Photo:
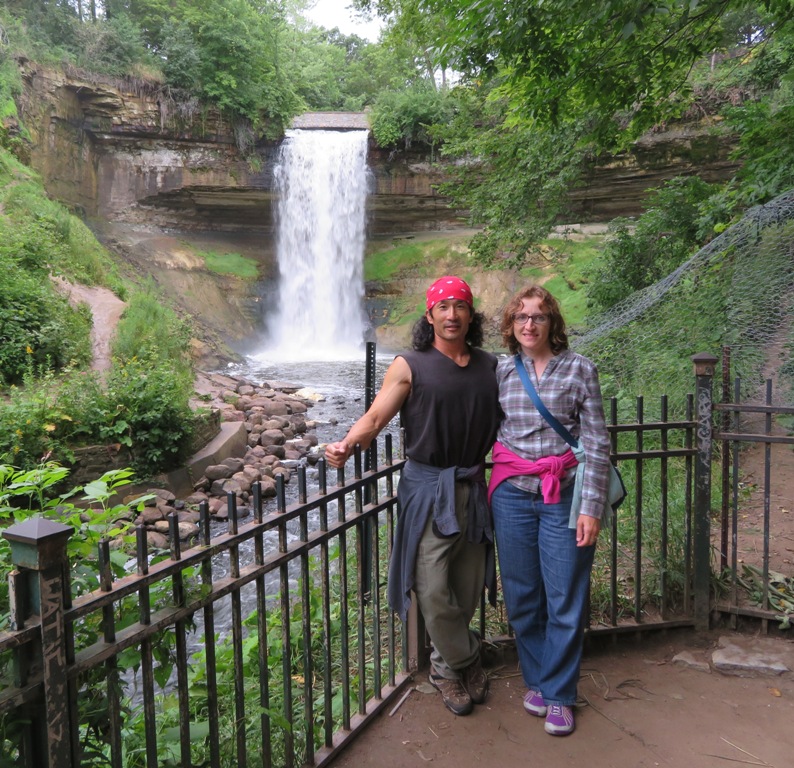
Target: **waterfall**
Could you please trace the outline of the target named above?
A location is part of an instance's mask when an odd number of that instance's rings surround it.
[[[279,281],[275,311],[268,321],[268,348],[259,357],[275,360],[328,360],[360,358],[364,339],[365,321],[362,305],[367,183],[367,131],[292,130],[287,132],[275,171],[275,183],[278,196],[276,249],[279,272]]]

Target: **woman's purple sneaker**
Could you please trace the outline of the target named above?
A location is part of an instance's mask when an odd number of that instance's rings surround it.
[[[558,736],[563,736],[571,734],[575,728],[574,716],[572,707],[558,704],[549,705],[545,723],[545,731],[550,734]]]
[[[545,717],[547,713],[547,707],[544,702],[543,698],[540,693],[530,688],[524,697],[523,702],[524,709],[529,713],[538,717]]]

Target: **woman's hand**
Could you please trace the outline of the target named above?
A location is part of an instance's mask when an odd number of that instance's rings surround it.
[[[597,540],[601,525],[600,519],[588,515],[580,514],[577,521],[576,540],[578,547],[591,546],[595,545]]]

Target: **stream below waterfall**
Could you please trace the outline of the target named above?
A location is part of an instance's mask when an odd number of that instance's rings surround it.
[[[365,393],[365,361],[363,351],[361,360],[284,362],[270,364],[259,359],[252,358],[223,370],[225,374],[247,379],[257,384],[267,381],[287,382],[314,392],[322,398],[309,408],[306,418],[316,423],[315,433],[320,444],[336,441],[344,437],[350,427],[364,413]],[[215,615],[216,628],[222,631],[231,627],[231,603],[227,598],[215,604]],[[375,392],[379,388],[386,369],[393,359],[393,355],[383,355],[376,358]],[[223,555],[213,560],[213,580],[229,576],[229,559]],[[257,607],[255,589],[242,590],[243,616],[248,615]],[[306,463],[308,494],[317,490],[318,469]],[[278,533],[273,531],[266,534],[264,540],[265,555],[275,552],[278,546]],[[247,541],[240,550],[240,564],[244,565],[253,561],[253,541]],[[288,505],[297,501],[297,479],[294,474],[286,487]],[[398,423],[397,417],[384,431],[392,434],[394,455],[399,450]],[[266,579],[268,595],[278,593],[278,573],[271,573]],[[263,499],[264,514],[270,514],[277,509],[276,498]],[[227,531],[227,523],[213,522],[211,535],[216,536]],[[298,537],[298,522],[288,526],[288,542]],[[320,523],[316,516],[308,521],[310,530]],[[291,588],[296,586],[297,573],[291,573]],[[348,466],[347,475],[352,475],[352,461]],[[245,523],[250,518],[242,518],[240,522]]]

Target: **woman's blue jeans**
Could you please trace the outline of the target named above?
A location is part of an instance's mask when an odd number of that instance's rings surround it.
[[[523,491],[503,481],[493,493],[491,502],[502,586],[508,617],[513,628],[523,677],[527,687],[540,692],[546,704],[575,705],[581,659],[584,630],[583,624],[595,547],[576,547],[575,530],[568,527],[573,487],[562,489],[560,504],[545,504],[541,495]]]

